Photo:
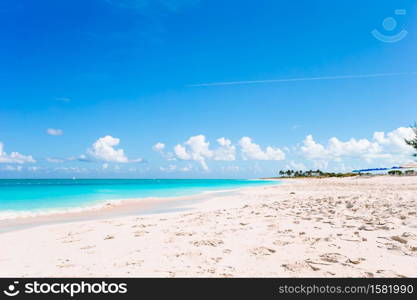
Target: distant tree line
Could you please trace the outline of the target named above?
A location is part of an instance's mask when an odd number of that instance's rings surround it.
[[[287,170],[280,170],[279,173],[279,177],[290,178],[297,177],[295,178],[306,177],[344,177],[357,176],[357,174],[351,173],[340,173],[328,172],[324,172],[318,169],[316,170],[310,170],[306,171],[298,170],[293,170],[289,169]]]
[[[417,173],[413,170],[405,170],[404,172],[400,170],[392,170],[388,172],[388,175],[414,175]]]

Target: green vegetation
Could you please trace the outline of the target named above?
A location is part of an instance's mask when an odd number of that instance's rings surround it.
[[[347,177],[356,176],[359,174],[351,173],[340,173],[328,172],[324,172],[320,170],[299,171],[289,170],[283,170],[279,171],[279,177],[282,178],[299,178],[314,177],[318,178],[329,177]]]
[[[398,170],[392,170],[388,172],[388,175],[401,175],[404,173],[402,171]]]
[[[398,176],[405,175],[414,175],[417,173],[413,170],[407,170],[403,172],[404,171],[398,170],[392,170],[388,172],[388,175],[400,175]]]

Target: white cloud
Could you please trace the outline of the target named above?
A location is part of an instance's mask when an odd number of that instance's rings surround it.
[[[108,163],[104,163],[103,165],[102,163],[102,168],[103,170],[108,169],[109,165]]]
[[[386,134],[383,132],[375,132],[373,136],[374,140],[380,144],[384,149],[385,151],[403,153],[401,154],[411,155],[413,152],[413,148],[406,144],[404,140],[407,139],[411,139],[415,137],[415,134],[412,128],[408,127],[400,127]]]
[[[242,155],[244,160],[284,160],[286,156],[284,152],[280,149],[269,146],[264,150],[260,149],[262,148],[257,144],[253,143],[251,137],[242,137],[239,142],[241,149]]]
[[[202,168],[206,171],[208,171],[208,167],[206,163],[206,159],[213,157],[213,152],[209,148],[209,142],[206,142],[206,139],[204,135],[198,135],[189,138],[183,145],[178,144],[174,148],[174,152],[178,159],[183,160],[193,160],[199,162]]]
[[[340,141],[336,138],[331,138],[329,141],[329,151],[333,156],[338,158],[344,156],[362,156],[365,158],[369,158],[376,157],[382,150],[379,144],[375,142],[372,142],[366,139],[362,139],[358,140],[354,139],[353,138],[345,142]]]
[[[207,141],[205,136],[200,134],[200,135],[190,137],[185,143],[176,145],[174,148],[174,155],[180,160],[188,160],[197,161],[205,171],[208,171],[209,169],[205,160],[230,161],[235,160],[235,152],[236,150],[234,145],[232,145],[231,141],[223,137],[216,140],[219,145],[220,146],[213,150],[210,149],[210,143]]]
[[[157,152],[162,152],[165,148],[165,144],[163,143],[158,142],[158,143],[153,146],[152,149]]]
[[[219,147],[213,151],[213,158],[214,160],[225,161],[234,161],[235,159],[236,146],[232,145],[231,141],[223,137],[216,140],[218,141]]]
[[[338,160],[342,157],[350,156],[354,157],[371,158],[376,157],[381,154],[382,150],[381,146],[376,142],[372,142],[366,139],[362,139],[358,140],[353,138],[345,142],[341,141],[335,137],[330,138],[327,146],[317,143],[314,139],[312,135],[308,135],[304,141],[304,145],[301,147],[301,150],[307,158],[312,159],[321,159]]]
[[[98,139],[87,151],[93,158],[104,161],[109,162],[127,163],[130,162],[140,162],[144,160],[142,159],[129,160],[125,154],[123,149],[115,149],[115,147],[119,145],[120,139],[113,137],[109,135]]]
[[[333,161],[341,163],[344,158],[362,159],[368,162],[378,159],[383,160],[387,163],[398,163],[410,160],[410,156],[413,152],[413,149],[405,143],[404,139],[409,139],[413,137],[415,132],[410,128],[401,127],[388,133],[382,132],[374,132],[372,140],[364,139],[356,139],[352,138],[346,141],[342,141],[335,137],[330,138],[326,146],[315,141],[312,135],[308,135],[303,142],[303,144],[300,148],[302,154],[308,159],[313,160],[316,165],[327,166],[328,162]]]
[[[175,160],[174,154],[169,152],[166,152],[164,151],[166,146],[164,143],[159,142],[153,146],[152,149],[156,152],[160,153],[165,159],[170,160]]]
[[[49,128],[47,130],[47,134],[54,136],[60,136],[64,134],[63,130],[59,129]]]
[[[114,162],[125,163],[129,161],[125,154],[123,149],[114,149],[115,146],[119,145],[120,139],[109,136],[104,137],[100,138],[94,143],[90,149],[88,149],[88,153],[97,159],[106,161],[110,162]]]
[[[182,160],[189,160],[191,159],[191,155],[188,154],[186,148],[184,146],[177,144],[174,148],[174,152],[177,157]]]
[[[303,143],[305,144],[301,148],[301,150],[305,155],[308,159],[318,159],[327,158],[327,151],[324,147],[324,146],[315,142],[312,135],[308,135],[305,139]]]
[[[17,152],[12,152],[8,155],[4,150],[4,144],[0,142],[0,163],[17,163],[21,164],[26,163],[34,163],[36,162],[31,155],[24,155]]]
[[[236,146],[232,144],[231,140],[224,137],[217,139],[218,148],[210,149],[210,144],[204,135],[200,134],[195,136],[190,137],[187,141],[182,144],[178,144],[174,147],[174,151],[171,155],[179,160],[190,161],[197,161],[205,171],[209,170],[207,163],[207,160],[223,161],[236,161]],[[285,159],[285,153],[280,149],[269,146],[263,151],[259,145],[253,143],[250,137],[243,137],[239,142],[241,149],[243,158],[246,160],[281,160]],[[153,150],[160,153],[167,158],[169,153],[164,153],[165,144],[161,143],[158,143],[153,146]]]

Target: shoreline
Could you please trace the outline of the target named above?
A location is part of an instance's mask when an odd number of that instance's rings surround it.
[[[0,234],[2,253],[0,260],[0,277],[204,277],[417,277],[417,178],[377,177],[373,178],[336,178],[313,180],[289,180],[279,185],[252,187],[234,193],[213,195],[202,201],[193,202],[186,206],[189,210],[146,215],[124,216],[69,223],[54,224],[15,231]],[[33,259],[34,252],[38,258]]]
[[[53,209],[39,212],[25,211],[20,212],[12,211],[10,217],[0,217],[0,234],[16,230],[20,230],[40,226],[94,220],[99,220],[105,218],[114,218],[135,215],[143,215],[157,213],[160,211],[171,211],[180,210],[186,205],[190,206],[195,202],[203,201],[218,194],[239,193],[239,191],[252,188],[276,185],[282,183],[277,179],[278,183],[271,183],[271,185],[266,185],[246,187],[239,187],[228,189],[209,190],[190,195],[167,197],[151,197],[103,200],[98,203],[80,207]],[[4,211],[0,216],[6,214]]]
[[[207,194],[221,192],[235,191],[244,188],[257,187],[255,186],[240,186],[229,188],[219,188],[203,190],[197,192],[187,193],[183,195],[173,196],[151,196],[141,197],[119,198],[112,198],[99,200],[80,206],[75,206],[29,210],[0,210],[0,221],[17,219],[42,217],[52,215],[62,215],[76,213],[80,213],[84,211],[98,211],[105,208],[121,206],[129,202],[138,201],[148,202],[149,201],[158,201],[179,200],[191,197],[198,197]],[[244,179],[247,181],[270,181],[271,185],[277,184],[281,181],[279,179]],[[171,179],[163,179],[167,181]],[[267,185],[259,185],[263,187]],[[21,180],[20,178],[15,180]],[[271,183],[276,181],[277,183]]]

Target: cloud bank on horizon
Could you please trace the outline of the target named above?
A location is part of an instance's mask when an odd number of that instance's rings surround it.
[[[167,173],[201,172],[205,173],[210,172],[212,163],[230,163],[218,166],[221,171],[235,173],[240,171],[242,161],[247,163],[254,162],[253,169],[259,168],[256,162],[267,161],[276,164],[276,170],[287,168],[303,170],[317,168],[326,170],[330,168],[337,171],[351,171],[348,166],[356,166],[374,164],[378,166],[389,166],[412,161],[413,148],[405,143],[405,139],[412,139],[415,134],[411,127],[400,127],[390,132],[374,132],[371,139],[364,138],[358,139],[354,138],[344,141],[332,136],[326,143],[317,142],[311,133],[299,144],[291,147],[262,146],[258,144],[250,137],[245,136],[233,143],[230,139],[223,137],[218,138],[213,147],[204,134],[189,137],[185,142],[174,145],[169,152],[165,143],[159,142],[151,147],[153,151],[170,164],[166,165],[152,166],[162,172]],[[49,172],[86,173],[93,171],[99,172],[120,171],[121,165],[129,165],[146,162],[143,158],[129,159],[123,149],[118,147],[121,141],[116,137],[106,135],[96,140],[91,146],[86,149],[86,154],[64,158],[49,157],[44,160],[48,163],[61,166],[50,168],[43,168],[36,166],[27,167],[27,171],[38,172],[45,170]],[[3,143],[0,143],[0,164],[4,165],[0,170],[8,172],[20,172],[24,170],[23,165],[27,163],[35,164],[39,161],[34,159],[32,155],[24,155],[17,152],[5,153]],[[74,161],[96,163],[94,168],[74,166],[62,166],[66,163]],[[129,167],[126,172],[138,171],[136,168]],[[150,158],[146,160],[152,161],[154,159]],[[95,166],[100,163],[100,167]]]
[[[374,132],[372,139],[358,139],[352,138],[346,141],[342,141],[335,137],[330,138],[326,144],[317,143],[311,134],[305,137],[301,145],[293,146],[291,151],[287,146],[283,149],[267,145],[264,151],[259,144],[254,143],[250,137],[242,137],[234,146],[230,140],[223,137],[217,140],[220,146],[216,149],[210,150],[210,144],[204,135],[199,135],[191,137],[182,145],[181,144],[175,145],[173,153],[168,153],[162,152],[166,145],[160,142],[153,146],[154,151],[161,153],[164,157],[170,160],[176,159],[189,161],[190,160],[197,161],[201,166],[203,170],[208,171],[207,160],[234,161],[238,159],[236,154],[238,145],[240,152],[240,156],[242,160],[260,161],[285,161],[287,157],[297,158],[298,163],[291,161],[289,168],[306,169],[306,165],[316,168],[328,169],[329,163],[335,163],[339,166],[333,169],[346,171],[345,160],[358,160],[369,164],[374,162],[380,164],[396,164],[408,162],[412,161],[413,148],[405,143],[405,139],[410,139],[414,137],[414,132],[412,128],[406,127],[401,127],[387,133],[383,132]]]

